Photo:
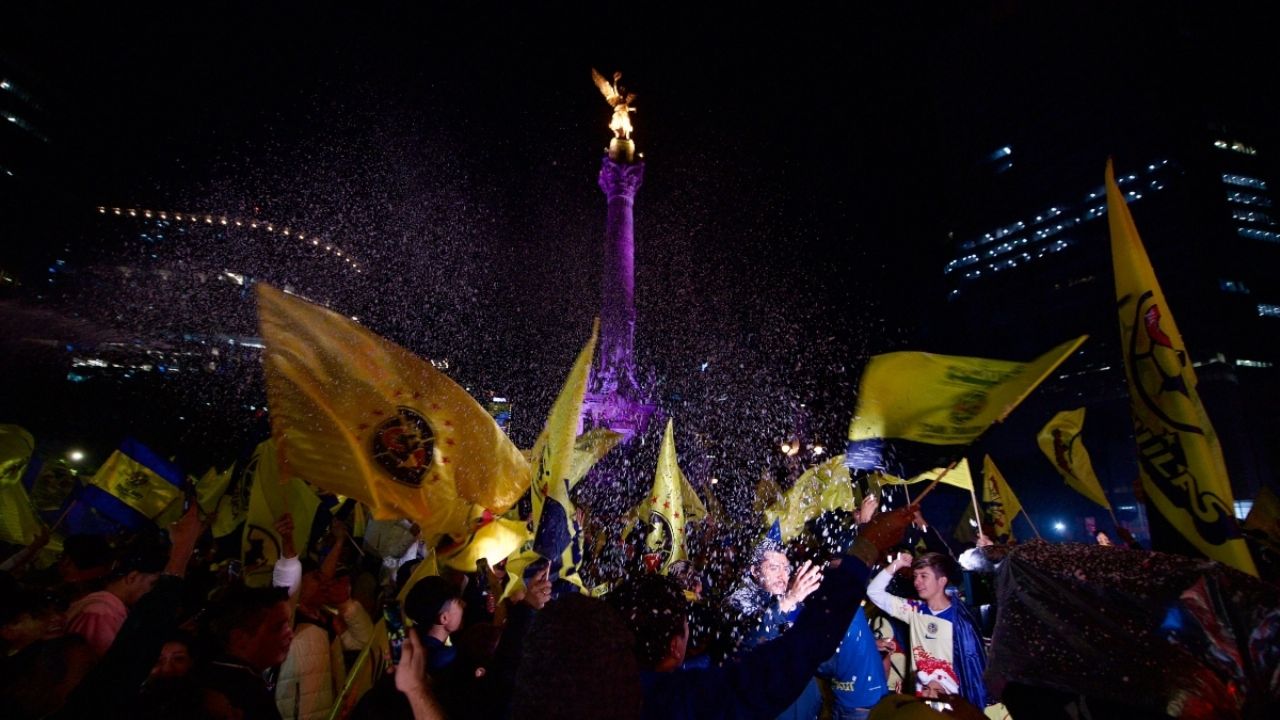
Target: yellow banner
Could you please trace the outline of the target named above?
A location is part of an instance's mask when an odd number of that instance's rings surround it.
[[[1234,516],[1234,500],[1219,441],[1197,393],[1197,380],[1191,359],[1154,272],[1108,160],[1105,174],[1112,253],[1123,357],[1138,450],[1139,476],[1145,495],[1170,524],[1206,556],[1257,576],[1257,571]]]
[[[860,384],[857,407],[849,432],[850,441],[888,438],[909,440],[938,445],[961,445],[971,443],[993,423],[1002,420],[1036,387],[1083,343],[1088,336],[1082,336],[1061,344],[1030,362],[1019,362],[916,352],[898,352],[874,356],[865,368]]]
[[[535,520],[534,538],[526,548],[509,558],[507,567],[510,579],[504,597],[523,586],[525,569],[541,558],[550,562],[552,579],[565,580],[581,588],[583,584],[577,571],[582,555],[579,529],[574,505],[570,497],[577,446],[577,432],[599,331],[599,320],[595,321],[589,341],[580,352],[570,373],[551,409],[544,429],[536,441],[531,455],[534,461],[531,484],[532,516]]]
[[[292,537],[297,554],[306,555],[313,521],[320,502],[315,492],[297,477],[283,478],[278,461],[278,448],[273,440],[269,439],[258,445],[245,470],[246,479],[251,481],[242,540],[242,554],[245,582],[253,587],[270,585],[272,567],[282,554],[283,540],[273,527],[285,512],[291,515],[294,527]]]
[[[641,503],[638,514],[654,527],[646,538],[646,546],[650,552],[658,555],[659,568],[664,572],[673,562],[687,558],[685,547],[685,537],[684,486],[688,484],[679,465],[674,441],[673,420],[669,419],[665,429],[663,441],[656,469],[654,484],[649,497]]]
[[[36,515],[21,479],[34,451],[35,445],[33,437],[24,429],[15,425],[0,425],[0,541],[16,545],[29,545],[43,525]]]
[[[378,519],[408,517],[418,523],[426,537],[440,534],[465,535],[474,504],[500,514],[516,502],[529,486],[529,464],[492,418],[466,391],[425,361],[337,313],[290,296],[265,284],[258,284],[260,331],[266,343],[264,365],[273,432],[283,451],[284,470],[336,494],[353,497],[367,505]]]
[[[156,519],[174,500],[181,502],[182,491],[151,469],[117,449],[98,470],[89,483],[109,493],[149,519]]]
[[[914,476],[909,479],[904,479],[882,472],[872,473],[881,484],[894,485],[907,485],[933,481],[941,476],[940,483],[950,485],[970,492],[975,489],[970,468],[966,458],[962,458],[949,471],[941,467],[924,472]]]
[[[1042,451],[1062,476],[1069,487],[1094,502],[1110,510],[1111,506],[1096,476],[1087,450],[1082,442],[1081,435],[1085,414],[1085,407],[1074,410],[1059,412],[1047,423],[1037,436],[1037,442]]]
[[[779,524],[782,542],[789,542],[801,533],[807,523],[825,512],[834,510],[855,511],[858,506],[849,469],[844,465],[845,455],[837,455],[818,465],[808,468],[785,494],[778,504],[766,511],[764,524],[771,527],[775,519]]]
[[[993,530],[997,537],[1007,536],[1013,538],[1012,522],[1022,510],[1022,505],[988,454],[984,459],[983,478],[983,500],[987,507],[987,511]]]

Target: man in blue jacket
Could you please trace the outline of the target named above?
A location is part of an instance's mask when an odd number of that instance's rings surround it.
[[[911,520],[911,508],[883,514],[866,526],[848,556],[827,566],[821,586],[808,598],[794,625],[782,636],[746,652],[735,662],[719,668],[679,671],[688,638],[687,604],[676,583],[660,576],[646,576],[617,588],[609,604],[582,596],[569,596],[550,603],[535,619],[524,642],[524,656],[517,674],[510,716],[554,720],[558,718],[774,718],[799,697],[821,663],[833,656],[864,598],[869,567],[899,542]],[[623,657],[626,648],[635,650],[631,658]]]

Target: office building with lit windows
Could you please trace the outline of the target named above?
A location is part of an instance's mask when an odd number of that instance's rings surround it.
[[[1280,226],[1278,222],[1275,163],[1280,147],[1269,147],[1242,128],[1216,123],[1197,123],[1188,131],[1137,132],[1111,135],[1101,142],[1068,142],[1051,134],[1002,143],[972,166],[969,194],[954,215],[941,274],[945,296],[934,338],[945,346],[975,355],[997,347],[1009,358],[1029,359],[1067,338],[1087,333],[1091,339],[1002,427],[991,433],[989,450],[1006,474],[1026,478],[1015,487],[1062,485],[1034,443],[1034,434],[1057,410],[1088,408],[1084,439],[1099,476],[1122,518],[1141,531],[1144,521],[1131,490],[1137,471],[1116,315],[1103,172],[1107,152],[1113,152],[1117,177],[1197,371],[1202,397],[1221,440],[1240,515],[1263,483],[1270,482],[1280,468],[1278,433],[1280,409]],[[1082,500],[1066,511],[1080,517],[1106,518],[1105,511]]]

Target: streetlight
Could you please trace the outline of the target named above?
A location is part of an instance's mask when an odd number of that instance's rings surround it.
[[[1060,521],[1056,521],[1054,524],[1054,529],[1060,533],[1065,532],[1066,528],[1066,524]]]
[[[85,456],[84,452],[78,449],[74,449],[69,451],[67,456],[70,462],[74,463],[78,463],[84,460]]]

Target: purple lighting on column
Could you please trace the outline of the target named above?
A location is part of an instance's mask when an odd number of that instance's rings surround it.
[[[600,350],[583,408],[583,422],[586,427],[604,427],[624,435],[624,443],[644,429],[655,408],[643,395],[637,382],[634,356],[635,314],[634,221],[633,208],[637,192],[643,180],[644,164],[635,158],[634,145],[629,139],[615,138],[601,164],[599,186],[607,198],[606,228],[602,272],[602,300]]]
[[[597,389],[607,393],[636,391],[633,354],[635,323],[634,288],[634,226],[633,207],[636,194],[643,180],[644,163],[620,163],[607,156],[603,158],[598,183],[607,198],[607,218],[602,280],[601,350]]]

